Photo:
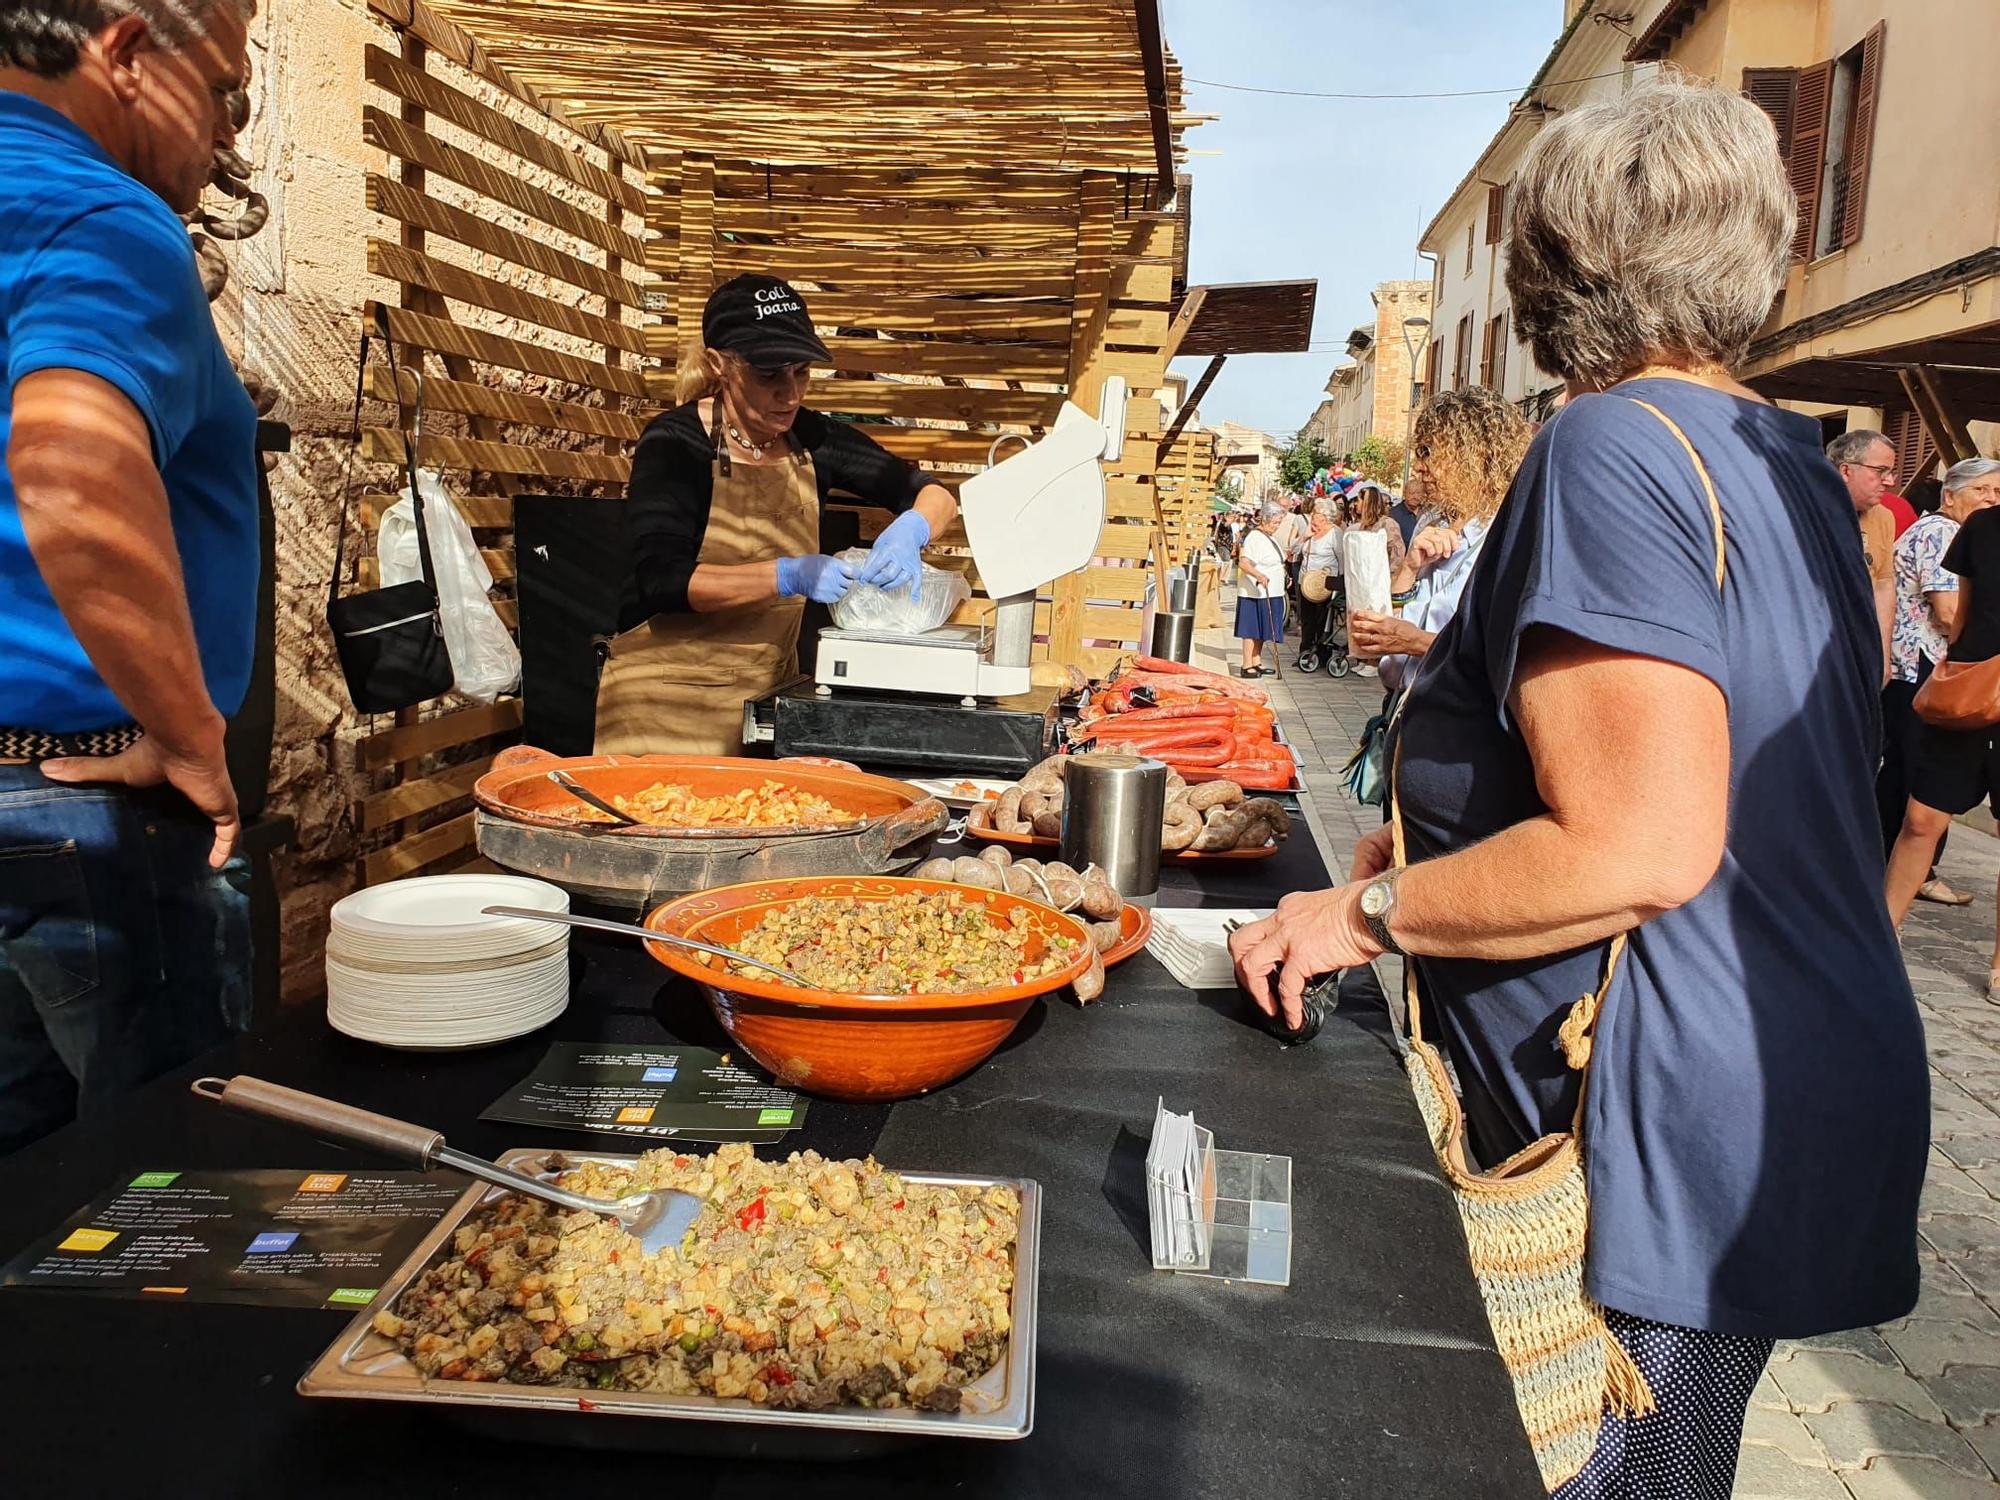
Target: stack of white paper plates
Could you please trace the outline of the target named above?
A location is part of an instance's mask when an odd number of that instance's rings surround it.
[[[1154,921],[1147,948],[1184,987],[1197,989],[1232,988],[1237,984],[1228,948],[1230,924],[1245,925],[1270,915],[1269,911],[1245,910],[1157,908],[1153,913]]]
[[[504,875],[451,875],[403,880],[356,892],[334,906],[326,954],[329,1023],[344,1034],[388,1047],[417,1050],[448,1050],[488,1045],[539,1029],[564,1011],[569,997],[568,930],[534,921],[486,916],[482,909],[496,904],[562,913],[568,911],[568,893],[546,882]]]

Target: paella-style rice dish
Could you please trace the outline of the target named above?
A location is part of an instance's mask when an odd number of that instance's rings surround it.
[[[703,796],[681,783],[659,782],[631,796],[613,795],[606,799],[624,814],[650,826],[696,829],[846,826],[861,821],[861,816],[817,794],[767,779],[758,785],[745,787],[729,795]],[[560,809],[560,815],[571,821],[586,823],[611,823],[607,814],[580,802]]]
[[[779,1164],[758,1161],[746,1145],[724,1145],[710,1158],[649,1151],[632,1166],[587,1163],[565,1173],[564,1187],[604,1199],[655,1187],[693,1192],[708,1204],[678,1250],[650,1256],[611,1221],[511,1195],[476,1213],[458,1230],[447,1259],[428,1270],[372,1322],[429,1378],[743,1398],[778,1409],[819,1409],[848,1405],[960,1412],[969,1400],[965,1388],[1001,1361],[1009,1335],[1020,1202],[1014,1188],[917,1185],[869,1160],[834,1162],[808,1151]]]
[[[788,969],[814,988],[839,993],[882,995],[966,993],[1021,984],[1070,966],[1080,949],[1070,937],[1015,925],[974,896],[960,890],[910,891],[880,901],[849,897],[810,897],[770,910],[730,945],[743,954]],[[764,971],[733,964],[739,976],[771,979]]]

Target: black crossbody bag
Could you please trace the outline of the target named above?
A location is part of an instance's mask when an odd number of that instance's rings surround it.
[[[378,306],[375,326],[388,357],[395,391],[418,542],[420,580],[341,596],[348,508],[352,500],[353,454],[359,443],[361,404],[365,385],[370,337],[363,333],[346,474],[343,483],[333,570],[329,585],[327,616],[350,697],[358,712],[373,714],[410,708],[451,691],[455,678],[441,624],[417,465],[422,423],[423,373],[416,370],[417,396],[414,416],[404,408],[395,348],[382,310]]]

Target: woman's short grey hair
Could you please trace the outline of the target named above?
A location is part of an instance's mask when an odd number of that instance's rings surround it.
[[[91,36],[127,14],[143,16],[153,37],[171,51],[209,34],[216,15],[230,9],[247,20],[255,14],[256,0],[0,0],[0,62],[46,78],[62,78],[76,68],[84,45]]]
[[[1285,514],[1284,508],[1276,500],[1268,499],[1261,503],[1258,510],[1257,517],[1258,524],[1262,525],[1280,518]]]
[[[1745,98],[1717,87],[1662,82],[1642,87],[1622,99],[1580,107],[1546,126],[1524,160],[1515,191],[1506,276],[1518,329],[1543,368],[1567,380],[1602,386],[1650,363],[1733,365],[1768,315],[1786,274],[1797,213],[1769,116]]]
[[[1983,478],[2000,472],[2000,459],[1977,457],[1958,462],[1948,469],[1942,481],[1942,492],[1947,494],[1956,492]]]

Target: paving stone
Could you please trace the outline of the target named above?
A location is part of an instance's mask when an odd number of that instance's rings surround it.
[[[1952,1212],[1937,1212],[1921,1218],[1919,1232],[1923,1239],[1948,1259],[1980,1250],[2000,1248],[2000,1217]],[[1995,1213],[2000,1215],[2000,1205],[1995,1205]]]
[[[1965,1322],[2000,1334],[2000,1317],[1988,1302],[1982,1301],[1962,1272],[1963,1266],[1975,1257],[1969,1256],[1947,1260],[1934,1255],[1924,1255],[1921,1261],[1920,1298],[1910,1316],[1921,1319]],[[1996,1263],[2000,1263],[2000,1255],[1995,1255]]]
[[[1896,1354],[1877,1332],[1867,1329],[1857,1329],[1823,1336],[1782,1347],[1845,1352],[1875,1363],[1902,1367]]]
[[[1786,1410],[1753,1406],[1747,1411],[1744,1426],[1744,1442],[1767,1445],[1779,1451],[1792,1461],[1801,1465],[1826,1467],[1829,1458],[1809,1426],[1807,1419]]]
[[[1807,1465],[1799,1463],[1777,1448],[1762,1442],[1746,1442],[1739,1455],[1733,1500],[1851,1500],[1851,1492],[1843,1482],[1819,1460]]]
[[[1947,1263],[1951,1271],[1960,1278],[1991,1308],[2000,1308],[2000,1242],[1949,1258]]]
[[[1938,1148],[1970,1174],[2000,1168],[2000,1133],[1974,1132],[1965,1131],[1953,1132],[1938,1131],[1933,1135]]]
[[[1801,1420],[1827,1453],[1836,1471],[1859,1470],[1884,1457],[1927,1458],[1943,1463],[1971,1477],[1990,1477],[1990,1470],[1966,1440],[1942,1421],[1928,1420],[1897,1405],[1873,1401],[1837,1401],[1827,1412],[1806,1412]]]
[[[1934,1170],[1927,1176],[1919,1206],[1919,1223],[1924,1222],[1935,1214],[2000,1216],[2000,1203],[1983,1186],[1953,1164],[1947,1177]],[[2000,1243],[2000,1223],[1996,1223],[1996,1231],[1990,1242]]]
[[[1961,1364],[1949,1368],[1942,1374],[1924,1382],[1925,1388],[1937,1402],[1950,1422],[1961,1429],[1977,1428],[2000,1417],[2000,1365],[1977,1365]],[[1992,1456],[1988,1451],[1989,1464]]]
[[[1955,1364],[2000,1364],[2000,1339],[1967,1323],[1912,1319],[1884,1330],[1881,1336],[1910,1372],[1921,1379],[1929,1379]]]
[[[1944,1414],[1924,1386],[1899,1367],[1882,1365],[1844,1353],[1801,1348],[1781,1362],[1775,1361],[1766,1375],[1799,1412],[1809,1415],[1827,1412],[1837,1404],[1861,1401],[1893,1405],[1924,1419],[1942,1423]]]
[[[1963,1430],[1962,1435],[1994,1475],[2000,1475],[2000,1422],[1990,1422],[1980,1426]]]
[[[1841,1476],[1854,1500],[1994,1500],[1996,1491],[1993,1480],[1973,1478],[1936,1461],[1921,1459],[1883,1458],[1864,1470],[1850,1472]]]
[[[1786,1393],[1775,1381],[1771,1370],[1767,1368],[1760,1376],[1750,1398],[1750,1405],[1754,1407],[1764,1407],[1779,1411],[1792,1412],[1793,1406]]]

